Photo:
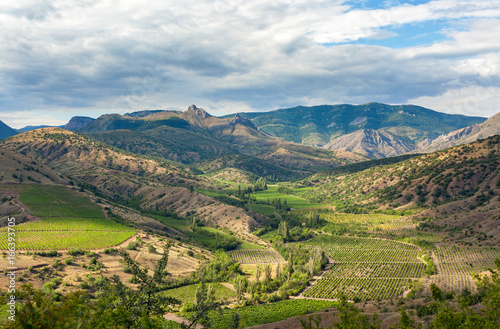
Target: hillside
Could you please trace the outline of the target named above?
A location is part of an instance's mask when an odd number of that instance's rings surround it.
[[[459,145],[473,142],[479,139],[486,138],[491,136],[500,134],[500,113],[497,113],[484,122],[460,129],[441,136],[433,140],[424,140],[417,146],[416,151],[419,152],[431,152]]]
[[[73,116],[67,124],[61,127],[67,130],[75,131],[93,122],[95,119],[89,117],[77,116]]]
[[[489,245],[497,244],[500,240],[500,202],[499,198],[500,190],[500,136],[494,136],[487,139],[422,156],[418,156],[405,161],[390,165],[373,167],[366,170],[351,174],[340,173],[335,175],[324,173],[315,175],[304,183],[314,186],[314,189],[302,193],[303,197],[311,198],[316,202],[332,202],[339,211],[357,212],[369,209],[398,209],[403,210],[420,209],[414,216],[415,219],[430,219],[430,224],[424,225],[439,230],[446,231],[453,240],[468,243],[477,243]]]
[[[443,134],[465,127],[484,122],[486,118],[476,117],[469,117],[462,115],[452,115],[433,111],[422,107],[411,105],[391,105],[376,103],[369,103],[361,105],[325,105],[308,107],[300,106],[294,108],[284,109],[261,113],[239,113],[244,118],[248,118],[260,129],[274,136],[280,137],[288,141],[311,146],[323,146],[341,136],[350,134],[362,129],[370,129],[391,134],[395,138],[414,147],[419,143],[427,138],[434,139]]]
[[[249,234],[250,229],[258,223],[242,209],[221,203],[208,196],[195,192],[192,188],[207,188],[211,186],[211,181],[194,176],[187,171],[167,161],[138,156],[112,147],[79,134],[57,128],[47,128],[23,133],[2,142],[3,147],[31,158],[53,168],[66,176],[82,188],[117,203],[143,209],[157,211],[161,209],[167,209],[175,212],[182,216],[194,215],[203,221],[222,226],[234,231],[241,237],[253,239]],[[154,226],[161,229],[164,225],[157,222]]]
[[[340,136],[334,139],[322,147],[323,149],[338,150],[343,150],[355,152],[374,158],[384,158],[406,153],[412,150],[413,146],[397,138],[388,132],[382,131],[381,132],[371,129],[362,129],[349,134]]]
[[[225,119],[212,116],[204,110],[193,105],[183,112],[175,111],[154,111],[136,112],[124,116],[116,114],[104,115],[78,130],[92,138],[127,151],[139,154],[160,157],[190,165],[210,173],[212,169],[218,170],[225,162],[226,158],[240,158],[246,160],[233,162],[227,165],[259,175],[273,175],[285,180],[298,178],[321,170],[353,162],[367,160],[365,156],[348,152],[323,150],[316,150],[299,144],[287,142],[263,132],[249,120],[237,115]],[[211,166],[210,162],[218,163]]]
[[[0,139],[4,139],[8,137],[12,136],[18,133],[18,132],[7,125],[1,121],[0,122]]]
[[[31,158],[3,147],[0,147],[0,186],[4,187],[0,189],[0,199],[2,199],[0,206],[0,224],[3,228],[8,216],[15,216],[19,223],[29,220],[34,218],[26,207],[19,202],[18,195],[15,190],[10,189],[9,186],[21,184],[25,185],[38,184],[54,185],[55,184],[68,184],[68,180],[62,175],[51,168]]]

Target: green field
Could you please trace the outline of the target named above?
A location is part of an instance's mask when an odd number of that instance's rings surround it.
[[[55,217],[78,218],[98,218],[105,219],[104,213],[101,207],[91,201],[88,197],[65,186],[51,185],[25,185],[14,187],[20,192],[20,200],[23,204],[27,205],[34,215],[38,217]]]
[[[20,194],[20,201],[28,207],[33,215],[40,217],[40,221],[19,224],[14,227],[16,250],[56,250],[80,248],[85,249],[96,249],[114,246],[135,235],[135,230],[107,219],[101,207],[91,201],[88,197],[65,186],[47,185],[27,185],[14,187]],[[0,249],[7,250],[8,234],[7,228],[1,228],[0,233]]]
[[[350,299],[358,298],[362,300],[389,299],[400,296],[405,290],[409,289],[409,285],[413,279],[418,279],[424,275],[426,265],[418,259],[419,248],[414,245],[390,240],[370,238],[323,235],[320,235],[303,244],[308,248],[321,248],[333,262],[332,266],[316,284],[308,288],[304,293],[304,297],[323,298],[339,298],[343,293]]]
[[[266,205],[251,203],[249,203],[246,205],[251,211],[262,214],[266,216],[276,216],[276,213],[274,207]]]
[[[209,315],[214,328],[228,328],[232,317],[234,313],[238,313],[240,317],[240,323],[239,328],[242,328],[280,321],[288,318],[312,313],[337,306],[336,302],[316,300],[298,299],[290,299],[273,303],[249,306],[238,308],[224,310],[222,316],[217,312],[212,311]]]
[[[268,186],[267,190],[260,191],[250,194],[251,196],[256,198],[259,201],[266,201],[276,199],[287,200],[288,206],[295,209],[317,207],[321,207],[325,206],[324,204],[310,203],[306,200],[295,196],[281,193],[277,192],[278,186]]]
[[[195,302],[196,298],[196,291],[200,284],[195,284],[181,287],[167,290],[162,293],[166,296],[172,297],[180,300],[183,302]],[[215,298],[218,300],[228,299],[232,298],[236,298],[236,292],[230,289],[219,283],[212,283],[206,285],[213,285],[215,292]]]

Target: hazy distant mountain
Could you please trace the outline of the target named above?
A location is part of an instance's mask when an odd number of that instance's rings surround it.
[[[18,133],[18,132],[1,121],[0,122],[0,139],[4,139],[8,137],[12,136]]]
[[[24,132],[39,129],[43,128],[58,127],[64,127],[62,126],[57,126],[47,125],[43,125],[35,126],[29,125],[17,130],[20,132]]]
[[[322,147],[325,149],[331,149],[351,151],[366,155],[370,157],[379,158],[390,157],[406,153],[413,150],[414,146],[384,131],[378,131],[371,129],[362,129],[349,134],[340,136],[334,139],[330,142]]]
[[[126,116],[135,117],[144,117],[155,113],[164,112],[164,110],[143,110],[141,111],[136,111],[131,113],[127,113],[123,114]]]
[[[61,127],[67,130],[75,131],[89,124],[95,120],[95,119],[89,117],[79,116],[75,116],[70,119],[70,121],[65,125]]]
[[[484,122],[457,130],[441,136],[433,140],[424,140],[417,146],[416,151],[419,152],[431,152],[451,147],[462,144],[473,142],[477,140],[500,134],[500,113],[497,113]]]
[[[294,108],[284,109],[261,113],[240,113],[241,117],[250,119],[253,123],[263,131],[286,140],[306,145],[320,147],[326,145],[340,136],[347,135],[363,129],[369,129],[377,131],[381,134],[391,134],[391,138],[414,148],[417,144],[426,139],[434,139],[443,134],[472,125],[484,122],[486,118],[441,113],[421,107],[412,105],[391,105],[376,103],[369,103],[361,105],[325,105],[308,107],[300,106]],[[406,147],[395,147],[405,152]],[[371,153],[370,149],[363,153]],[[383,150],[386,146],[381,146]]]

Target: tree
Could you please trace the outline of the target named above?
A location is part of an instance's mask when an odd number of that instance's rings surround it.
[[[211,320],[210,322],[209,315],[210,311],[215,310],[222,314],[221,304],[215,300],[215,291],[212,285],[207,286],[204,281],[202,281],[200,287],[198,287],[196,291],[196,295],[195,308],[194,313],[189,320],[191,321],[190,324],[181,324],[181,329],[186,329],[193,328],[197,323],[201,324],[204,328],[208,329],[212,327]]]
[[[288,241],[290,238],[289,228],[287,222],[283,221],[280,222],[278,229],[278,233],[283,237],[284,241]]]
[[[272,276],[272,269],[270,264],[267,264],[265,267],[264,271],[265,273],[265,281],[267,285],[271,280]]]

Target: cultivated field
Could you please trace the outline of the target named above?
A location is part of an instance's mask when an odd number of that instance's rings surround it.
[[[86,249],[95,249],[108,247],[116,245],[133,236],[136,231],[129,227],[114,222],[106,218],[101,207],[90,201],[88,197],[65,186],[45,185],[28,185],[14,187],[20,194],[19,200],[30,209],[32,215],[39,217],[40,221],[24,223],[15,226],[16,250],[58,250],[79,248]],[[8,249],[8,228],[1,228],[0,233],[0,249]]]
[[[324,206],[323,204],[311,203],[304,199],[291,195],[281,193],[277,192],[278,186],[268,186],[267,190],[260,191],[252,193],[251,196],[256,198],[259,201],[272,201],[273,199],[277,199],[286,200],[288,206],[295,209],[316,207],[320,207]]]
[[[440,245],[434,252],[434,261],[438,270],[438,275],[432,276],[432,282],[437,284],[439,288],[446,292],[456,292],[461,293],[463,289],[467,288],[470,292],[475,292],[476,288],[471,275],[487,271],[489,268],[496,269],[495,259],[500,258],[500,248],[488,247],[474,247],[448,246]]]
[[[253,264],[276,263],[283,263],[285,262],[283,258],[277,251],[273,250],[248,249],[242,249],[240,250],[230,251],[229,254],[233,259],[241,264]]]
[[[315,285],[311,286],[302,294],[306,297],[319,298],[339,298],[342,294],[351,299],[369,300],[382,299],[390,299],[402,295],[404,291],[408,289],[412,279],[417,279],[424,275],[426,265],[417,258],[419,247],[409,244],[395,241],[380,239],[321,235],[304,244],[309,248],[321,248],[333,262],[332,266]]]

